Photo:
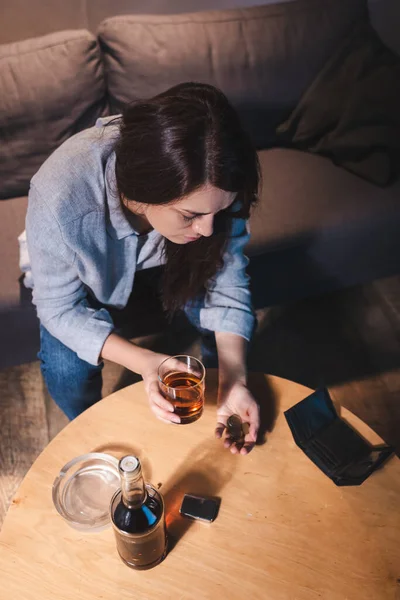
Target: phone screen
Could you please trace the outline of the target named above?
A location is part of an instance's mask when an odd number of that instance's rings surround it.
[[[196,496],[189,494],[185,494],[180,510],[181,514],[188,517],[205,521],[210,522],[214,521],[218,513],[220,503],[220,499],[216,498],[207,498]]]

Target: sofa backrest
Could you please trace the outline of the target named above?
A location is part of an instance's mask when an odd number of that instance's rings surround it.
[[[86,30],[60,32],[42,37],[0,46],[0,136],[2,143],[0,150],[0,199],[27,194],[30,179],[50,153],[67,138],[78,131],[93,124],[98,116],[106,113],[105,80],[111,113],[119,112],[124,105],[135,98],[146,98],[182,81],[194,80],[211,83],[221,88],[238,110],[257,147],[264,148],[273,145],[275,128],[290,112],[325,62],[355,22],[366,16],[366,0],[299,0],[290,2],[239,9],[172,15],[132,15],[109,18],[101,24],[98,32],[102,55],[95,37]],[[104,80],[103,61],[107,72]]]
[[[105,83],[101,56],[96,38],[86,30],[53,33],[42,37],[0,46],[0,199],[25,195],[28,191],[30,179],[53,150],[73,134],[92,125],[96,118],[104,112],[105,100]]]
[[[301,1],[225,11],[214,11],[176,15],[134,15],[114,17],[106,20],[100,25],[99,38],[104,56],[111,112],[117,113],[132,99],[150,97],[182,81],[198,81],[212,84],[222,89],[241,115],[242,121],[258,148],[265,148],[274,144],[276,126],[291,113],[303,93],[355,23],[366,15],[366,0],[301,0]]]

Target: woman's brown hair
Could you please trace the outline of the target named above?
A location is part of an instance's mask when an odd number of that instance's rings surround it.
[[[207,283],[223,265],[223,253],[230,234],[233,218],[248,218],[251,206],[257,201],[260,175],[259,163],[255,149],[247,133],[243,130],[238,115],[223,93],[212,85],[190,82],[177,85],[150,99],[132,102],[123,112],[119,138],[116,144],[116,181],[120,197],[136,203],[153,204],[166,204],[178,201],[208,183],[219,189],[236,193],[238,211],[223,210],[215,216],[213,235],[182,246],[165,239],[164,249],[166,260],[163,277],[162,298],[165,309],[172,313],[205,292]]]

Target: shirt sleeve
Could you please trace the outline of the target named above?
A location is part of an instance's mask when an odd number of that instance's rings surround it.
[[[37,309],[38,316],[42,324],[49,332],[66,346],[77,353],[80,358],[92,364],[98,364],[101,351],[105,341],[114,328],[112,319],[108,311],[103,308],[98,310],[91,308],[88,301],[86,289],[79,277],[75,264],[75,252],[65,244],[60,226],[50,209],[35,188],[31,185],[26,222],[26,229],[28,249],[33,278],[33,302]]]
[[[199,309],[198,315],[200,326],[211,331],[233,333],[250,340],[253,332],[255,317],[252,305],[249,287],[249,277],[245,271],[248,264],[248,258],[244,255],[243,250],[250,237],[245,219],[233,219],[232,233],[224,254],[224,263],[222,269],[208,282],[203,304]]]

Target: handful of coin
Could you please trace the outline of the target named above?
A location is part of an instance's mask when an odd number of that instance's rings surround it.
[[[231,439],[236,442],[240,442],[244,440],[245,434],[242,421],[239,415],[233,414],[228,418],[227,423],[227,432]]]

